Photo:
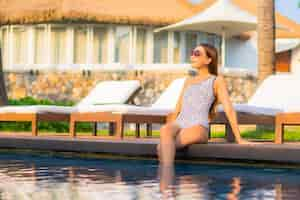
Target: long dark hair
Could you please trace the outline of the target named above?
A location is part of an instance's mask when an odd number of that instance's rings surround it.
[[[199,46],[203,47],[206,53],[207,57],[208,57],[212,60],[211,61],[208,66],[209,73],[214,75],[217,76],[218,76],[218,53],[217,49],[213,46],[209,44],[205,43],[203,43],[199,45]],[[218,103],[218,100],[216,96],[215,99],[211,106],[209,110],[209,117],[211,121],[215,116],[216,114],[216,107]]]

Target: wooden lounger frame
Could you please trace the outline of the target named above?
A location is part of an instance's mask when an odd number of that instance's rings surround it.
[[[71,114],[70,125],[70,136],[75,137],[76,135],[76,122],[95,122],[93,123],[102,122],[109,122],[110,124],[110,133],[113,133],[117,139],[122,139],[124,136],[124,127],[125,123],[135,123],[136,125],[136,137],[140,137],[140,124],[145,123],[147,126],[147,136],[151,136],[152,132],[152,124],[154,123],[158,123],[162,124],[167,122],[167,116],[155,115],[151,115],[129,114],[118,113],[104,112],[90,112],[88,113],[73,113]],[[114,125],[112,129],[112,124],[116,125],[115,126]]]
[[[276,115],[275,135],[275,143],[278,144],[282,144],[284,141],[284,126],[287,125],[300,125],[300,113],[298,112],[291,112],[289,113],[280,113]]]
[[[238,123],[241,124],[247,124],[268,125],[274,125],[275,127],[275,138],[274,142],[277,144],[282,144],[284,141],[284,126],[287,125],[300,125],[300,113],[279,113],[275,115],[277,116],[259,115],[247,113],[237,112]],[[217,116],[212,123],[213,124],[225,124],[226,129],[225,134],[226,132],[226,137],[229,142],[234,142],[234,137],[231,128],[227,119],[224,112],[220,112]]]
[[[75,128],[76,127],[72,126],[71,119],[71,114],[62,113],[50,112],[43,113],[45,112],[41,113],[0,113],[0,122],[31,122],[32,130],[32,135],[34,136],[38,136],[38,122],[45,121],[54,121],[58,122],[61,121],[65,121],[70,122],[70,133],[72,132],[75,133]],[[132,94],[125,103],[132,103],[134,98],[139,92],[142,88],[138,87]],[[97,127],[96,123],[94,125],[94,131],[92,132],[96,133]],[[89,115],[86,115],[87,119],[91,119]],[[79,121],[84,121],[80,116]],[[89,122],[95,122],[95,121],[96,120],[92,120]],[[117,120],[113,120],[114,123]],[[76,112],[74,115],[76,116]]]
[[[38,134],[38,122],[45,121],[57,121],[55,122],[62,121],[70,121],[70,114],[54,113],[0,113],[0,122],[31,122],[32,131],[32,135],[35,136],[39,135]]]

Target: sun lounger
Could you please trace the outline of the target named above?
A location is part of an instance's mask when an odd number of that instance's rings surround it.
[[[283,143],[283,126],[286,124],[300,124],[300,93],[297,88],[299,87],[300,83],[300,77],[293,75],[286,75],[282,74],[280,75],[273,75],[269,77],[259,86],[254,95],[250,98],[248,102],[244,104],[234,104],[234,107],[237,113],[238,119],[238,124],[246,124],[269,125],[275,125],[275,143]],[[213,124],[219,123],[226,124],[226,133],[228,141],[233,141],[234,139],[229,125],[225,115],[222,107],[218,107],[220,112],[217,117],[212,123]]]
[[[184,78],[174,80],[164,92],[160,96],[155,103],[150,106],[121,105],[101,105],[97,106],[93,105],[79,109],[77,113],[72,113],[71,117],[70,132],[71,136],[76,137],[76,122],[111,122],[115,124],[115,128],[114,131],[117,138],[122,138],[123,136],[124,123],[133,123],[137,124],[137,130],[139,130],[139,123],[147,123],[147,133],[151,132],[151,128],[150,124],[155,123],[165,123],[167,119],[168,114],[174,111],[182,88],[184,84]]]
[[[74,106],[63,106],[47,105],[13,106],[5,106],[0,108],[0,122],[9,121],[28,121],[32,123],[32,134],[37,136],[37,123],[41,121],[70,121],[70,114],[77,111],[80,108],[91,105],[96,104],[123,104],[130,103],[141,88],[140,86],[140,82],[136,80],[131,80],[129,81],[103,81],[96,85],[96,87],[91,90],[87,96]]]

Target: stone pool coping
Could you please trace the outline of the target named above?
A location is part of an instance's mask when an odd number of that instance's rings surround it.
[[[24,149],[48,151],[67,152],[92,153],[99,153],[120,155],[129,156],[139,156],[152,157],[156,156],[156,144],[158,143],[158,139],[132,139],[130,138],[122,140],[106,139],[102,139],[91,137],[72,138],[63,136],[37,136],[39,137],[16,135],[0,135],[0,149]],[[184,159],[188,160],[199,159],[227,160],[254,161],[281,163],[300,164],[300,143],[287,143],[279,145],[268,142],[261,142],[259,143],[242,145],[222,142],[210,142],[207,144],[197,144],[190,146],[188,150],[184,153]],[[183,155],[182,152],[178,155]]]

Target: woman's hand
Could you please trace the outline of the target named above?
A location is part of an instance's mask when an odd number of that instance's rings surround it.
[[[243,139],[240,139],[236,141],[238,144],[255,144],[253,143]]]

